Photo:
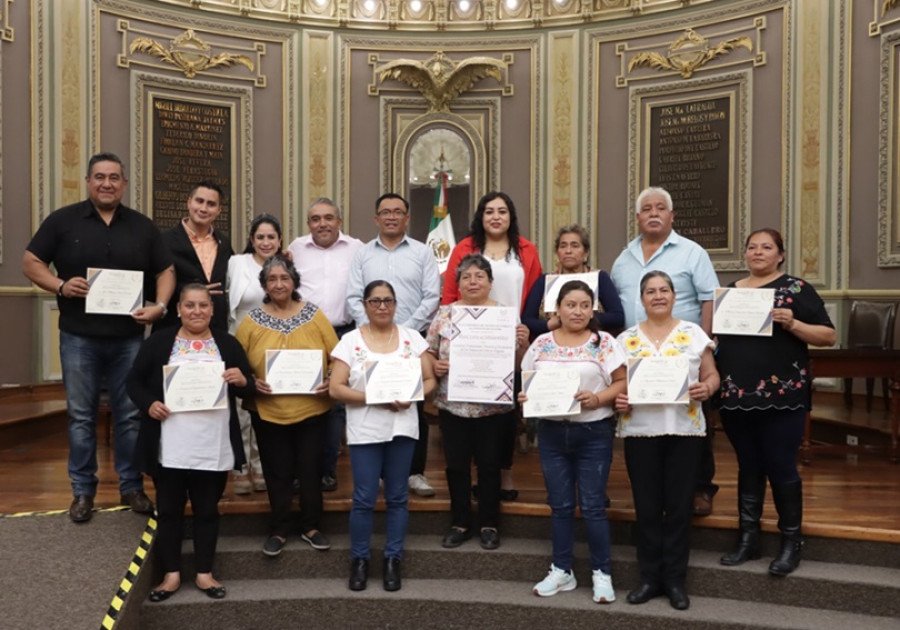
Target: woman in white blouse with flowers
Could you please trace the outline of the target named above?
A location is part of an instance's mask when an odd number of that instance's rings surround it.
[[[689,554],[689,535],[694,483],[706,425],[701,405],[720,385],[712,353],[713,343],[698,325],[672,317],[675,295],[671,278],[663,271],[650,271],[641,279],[640,292],[647,319],[621,333],[618,339],[629,358],[683,356],[689,360],[689,403],[630,405],[627,391],[616,398],[616,409],[622,413],[617,433],[624,438],[626,465],[631,483],[636,516],[637,534],[637,553],[640,570],[640,585],[628,594],[627,601],[632,604],[640,604],[663,594],[667,595],[673,608],[680,610],[688,609],[690,602],[684,587]]]

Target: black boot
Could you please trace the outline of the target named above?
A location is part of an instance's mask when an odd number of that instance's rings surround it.
[[[802,547],[804,543],[801,533],[802,511],[802,484],[801,479],[794,481],[772,486],[775,505],[779,515],[778,525],[782,534],[781,549],[778,555],[769,566],[769,574],[777,576],[786,576],[795,570],[800,563]]]
[[[759,544],[760,532],[760,520],[763,508],[766,480],[764,475],[739,471],[738,482],[738,500],[740,533],[736,549],[720,557],[720,564],[727,566],[734,566],[742,564],[748,560],[760,558]]]
[[[353,591],[366,590],[368,573],[369,561],[364,558],[352,558],[351,565],[349,583],[349,589]]]
[[[396,591],[401,589],[401,563],[400,558],[395,557],[384,558],[383,567],[383,586],[385,591]]]

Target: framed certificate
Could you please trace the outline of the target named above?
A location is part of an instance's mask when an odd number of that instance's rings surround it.
[[[584,282],[591,288],[595,297],[594,306],[593,310],[600,310],[599,298],[597,289],[598,279],[598,271],[573,274],[546,274],[544,297],[543,300],[543,310],[547,313],[555,313],[557,309],[557,302],[560,289],[566,282],[577,280]]]
[[[772,336],[773,328],[772,312],[774,303],[775,290],[764,288],[717,288],[715,292],[712,333],[717,334],[745,335],[750,336]]]
[[[580,375],[577,369],[571,368],[553,368],[541,370],[522,372],[522,387],[527,399],[522,408],[524,417],[542,417],[565,416],[581,413],[581,403],[574,398],[580,387]]]
[[[143,272],[115,269],[88,268],[86,277],[89,287],[85,302],[85,312],[91,314],[129,315],[143,305]]]
[[[366,362],[365,367],[365,386],[366,404],[388,404],[396,401],[407,402],[424,400],[424,387],[420,358],[416,357],[406,359],[400,358]]]
[[[292,350],[287,349],[277,350],[267,349],[265,353],[265,381],[270,385],[272,394],[313,394],[315,389],[323,382],[323,350],[300,349]]]
[[[200,411],[204,410],[227,409],[228,405],[227,392],[227,385],[222,376],[225,370],[224,361],[191,361],[173,365],[163,365],[164,404],[173,412]]]
[[[689,387],[689,362],[686,356],[657,356],[652,357],[632,357],[627,360],[627,389],[629,405],[655,404],[688,404],[690,400],[688,391]]]
[[[515,366],[516,328],[518,318],[517,309],[509,307],[478,307],[452,306],[451,315],[454,326],[454,335],[450,343],[448,383],[448,401],[455,401],[514,405],[513,394]]]

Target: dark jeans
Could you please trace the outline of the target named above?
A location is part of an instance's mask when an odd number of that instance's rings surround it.
[[[684,586],[689,556],[689,541],[694,487],[703,439],[698,437],[665,435],[654,437],[628,437],[624,439],[626,465],[631,484],[636,516],[637,553],[642,583],[669,586]]]
[[[747,411],[722,409],[721,414],[723,427],[736,453],[740,472],[767,477],[773,487],[800,479],[796,464],[796,459],[801,443],[804,429],[806,409],[782,410],[775,409]]]
[[[610,545],[610,533],[605,504],[606,489],[612,458],[612,446],[615,427],[615,419],[582,423],[546,420],[541,420],[538,431],[538,441],[541,465],[548,496],[547,501],[552,511],[553,564],[558,568],[567,571],[571,570],[574,544],[574,525],[577,487],[578,502],[587,530],[592,570],[600,569],[607,574],[611,574]]]
[[[254,410],[251,414],[253,428],[256,433],[271,510],[271,534],[285,538],[291,530],[290,514],[293,480],[298,478],[300,487],[300,532],[304,533],[319,527],[322,511],[321,477],[319,473],[322,443],[328,412],[308,418],[294,424],[282,425],[265,421]]]
[[[515,420],[515,412],[511,411],[506,413],[476,418],[460,417],[441,409],[439,416],[446,462],[446,473],[451,502],[451,525],[466,529],[472,526],[471,511],[471,467],[473,460],[478,468],[479,487],[478,514],[478,527],[497,527],[500,501],[500,474],[502,443],[504,428],[512,415]]]
[[[214,471],[175,469],[160,466],[155,480],[158,529],[155,550],[163,573],[181,571],[185,504],[190,499],[193,517],[193,539],[196,569],[198,573],[211,573],[217,542],[219,522],[218,503],[224,491],[229,471]]]
[[[714,410],[707,400],[701,404],[707,424],[707,430],[699,457],[700,457],[695,492],[706,492],[710,497],[715,496],[720,487],[713,482],[716,470],[714,454],[714,438],[715,432],[713,428],[714,422],[718,411]]]

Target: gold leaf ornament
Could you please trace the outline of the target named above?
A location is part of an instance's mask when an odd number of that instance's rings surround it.
[[[218,67],[229,67],[238,64],[242,65],[252,72],[254,68],[254,62],[246,55],[224,52],[211,54],[211,46],[196,35],[193,29],[189,29],[172,40],[171,44],[167,48],[160,43],[147,37],[138,37],[133,40],[130,46],[130,54],[143,53],[157,58],[176,67],[183,72],[187,78],[194,78],[198,73]]]
[[[663,55],[657,52],[641,52],[630,59],[628,66],[629,72],[638,67],[645,66],[660,70],[677,72],[685,79],[690,78],[694,72],[709,62],[738,48],[745,48],[752,53],[753,47],[752,41],[745,36],[724,40],[714,46],[710,47],[708,38],[703,37],[691,29],[687,29],[681,36],[669,45],[667,54]]]

